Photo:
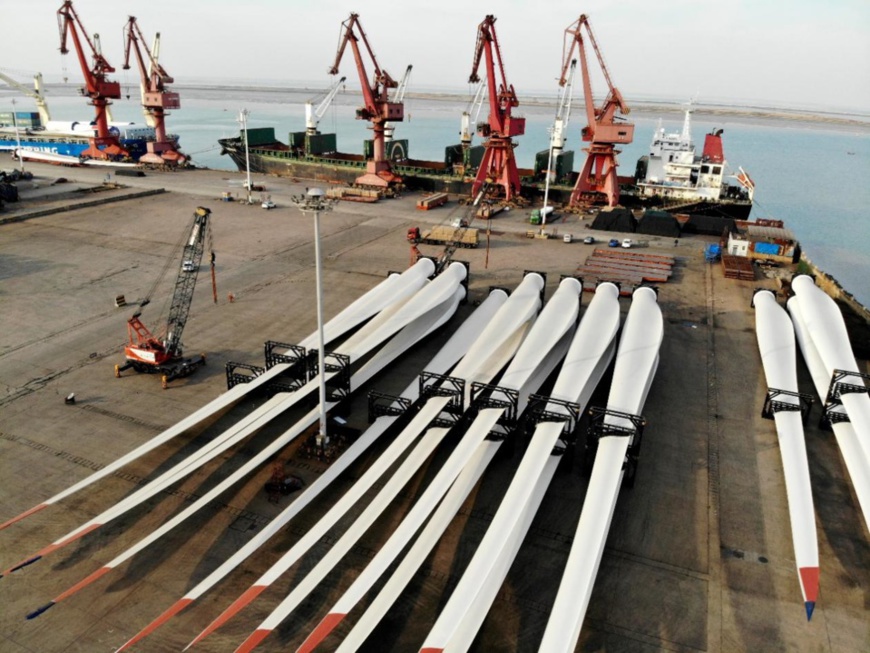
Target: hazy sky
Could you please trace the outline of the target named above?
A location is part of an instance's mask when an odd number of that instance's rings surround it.
[[[177,83],[283,81],[326,86],[330,80],[326,72],[335,58],[341,22],[356,10],[381,66],[398,80],[409,63],[415,66],[409,90],[444,89],[466,90],[478,25],[488,12],[497,15],[496,27],[508,78],[518,95],[555,91],[561,63],[564,28],[587,12],[613,79],[630,104],[632,97],[739,101],[805,108],[848,108],[870,112],[870,1],[866,0],[617,0],[589,0],[585,2],[508,0],[487,3],[464,0],[370,2],[338,0],[74,0],[74,5],[88,33],[100,33],[104,55],[117,70],[116,81],[136,83],[134,72],[123,72],[122,29],[129,15],[135,15],[149,42],[155,32],[161,32],[161,61]],[[0,69],[23,80],[39,70],[50,81],[60,81],[64,64],[71,82],[81,84],[82,76],[74,53],[61,58],[56,16],[61,0],[29,0],[4,26],[0,47]],[[360,84],[349,48],[340,69],[354,88]],[[597,72],[592,87],[599,96],[605,89]]]

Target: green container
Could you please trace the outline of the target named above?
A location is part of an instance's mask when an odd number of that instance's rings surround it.
[[[564,151],[554,157],[553,166],[556,181],[561,181],[569,179],[573,170],[574,156],[574,151]],[[536,178],[543,178],[547,169],[547,165],[549,157],[549,150],[545,150],[536,153],[534,168],[534,174]]]
[[[290,132],[288,136],[288,141],[291,148],[296,149],[302,149],[305,145],[305,140],[306,134],[305,130],[300,132]]]
[[[393,139],[385,144],[385,155],[388,160],[393,161],[402,161],[409,158],[409,143],[407,139]],[[363,154],[366,159],[370,159],[374,158],[374,140],[368,139],[363,142]]]
[[[243,138],[247,132],[248,144],[251,147],[256,147],[262,145],[270,144],[276,142],[275,131],[273,127],[264,127],[262,128],[250,128],[241,132]]]
[[[305,153],[311,155],[320,155],[337,152],[337,139],[334,133],[325,134],[306,135],[305,140]]]

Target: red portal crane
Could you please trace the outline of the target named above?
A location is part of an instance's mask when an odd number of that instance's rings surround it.
[[[364,106],[357,109],[356,114],[357,119],[370,121],[373,132],[373,159],[367,162],[367,173],[356,179],[356,184],[381,187],[385,187],[392,183],[401,182],[401,178],[393,174],[385,152],[385,122],[403,121],[404,116],[403,103],[399,101],[390,101],[389,90],[397,87],[398,83],[384,70],[380,68],[360,23],[358,14],[351,13],[349,19],[342,23],[343,30],[334,64],[329,70],[329,74],[336,75],[347,44],[351,44],[362,88]],[[360,39],[366,49],[375,71],[370,84],[369,82],[359,45]]]
[[[587,158],[575,185],[569,202],[572,206],[605,202],[609,206],[617,206],[619,199],[619,186],[616,172],[617,164],[615,144],[630,144],[633,139],[634,125],[615,115],[617,110],[623,115],[630,112],[620,92],[613,84],[590,25],[588,17],[584,14],[565,30],[565,38],[563,46],[563,63],[559,86],[565,86],[575,44],[579,52],[588,124],[582,129],[582,140],[591,144],[586,148]],[[594,105],[583,37],[581,30],[585,27],[609,89],[608,93],[600,107]]]
[[[81,89],[81,94],[89,97],[96,111],[96,136],[89,140],[89,148],[82,153],[83,156],[102,159],[126,157],[130,154],[121,146],[117,136],[110,133],[107,116],[107,109],[110,99],[119,99],[121,96],[120,83],[106,80],[107,74],[115,71],[89,37],[72,5],[72,0],[66,0],[57,12],[61,43],[60,50],[62,54],[67,54],[67,34],[71,35],[85,80],[85,87]],[[79,35],[79,31],[90,49],[93,59],[93,67],[88,66],[84,49]]]
[[[171,84],[174,80],[159,63],[147,45],[135,17],[130,16],[125,29],[125,59],[123,69],[129,70],[131,49],[135,54],[143,88],[143,105],[152,119],[155,132],[155,141],[147,143],[147,153],[140,158],[141,162],[156,164],[177,164],[185,161],[186,157],[178,151],[177,143],[167,137],[165,125],[165,110],[181,108],[179,94],[166,90],[166,85]],[[146,65],[142,50],[147,55],[148,67]]]
[[[513,86],[507,82],[495,28],[495,17],[488,14],[478,28],[473,67],[468,83],[479,83],[478,71],[482,53],[486,58],[486,78],[490,107],[488,122],[478,124],[478,134],[486,139],[484,143],[485,151],[472,188],[472,197],[476,197],[482,186],[486,183],[502,187],[506,200],[510,200],[521,191],[519,174],[513,150],[516,145],[510,137],[524,134],[526,118],[512,117],[511,110],[519,105]],[[496,64],[497,63],[500,83],[496,88]]]

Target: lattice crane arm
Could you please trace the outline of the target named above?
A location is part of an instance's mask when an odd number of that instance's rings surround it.
[[[210,241],[210,210],[203,207],[198,207],[195,212],[189,236],[184,246],[181,266],[176,281],[166,326],[166,351],[174,355],[181,355],[181,337],[189,317],[190,309],[199,269],[206,246]]]

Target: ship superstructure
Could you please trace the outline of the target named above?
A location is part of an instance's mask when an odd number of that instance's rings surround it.
[[[691,132],[691,120],[692,106],[686,109],[681,132],[667,132],[660,123],[655,132],[647,155],[643,156],[638,162],[636,177],[639,198],[659,198],[666,207],[674,203],[712,202],[727,201],[746,204],[750,208],[753,188],[751,184],[732,185],[727,182],[727,166],[722,143],[723,130],[719,129],[706,134],[701,155],[697,155]]]

